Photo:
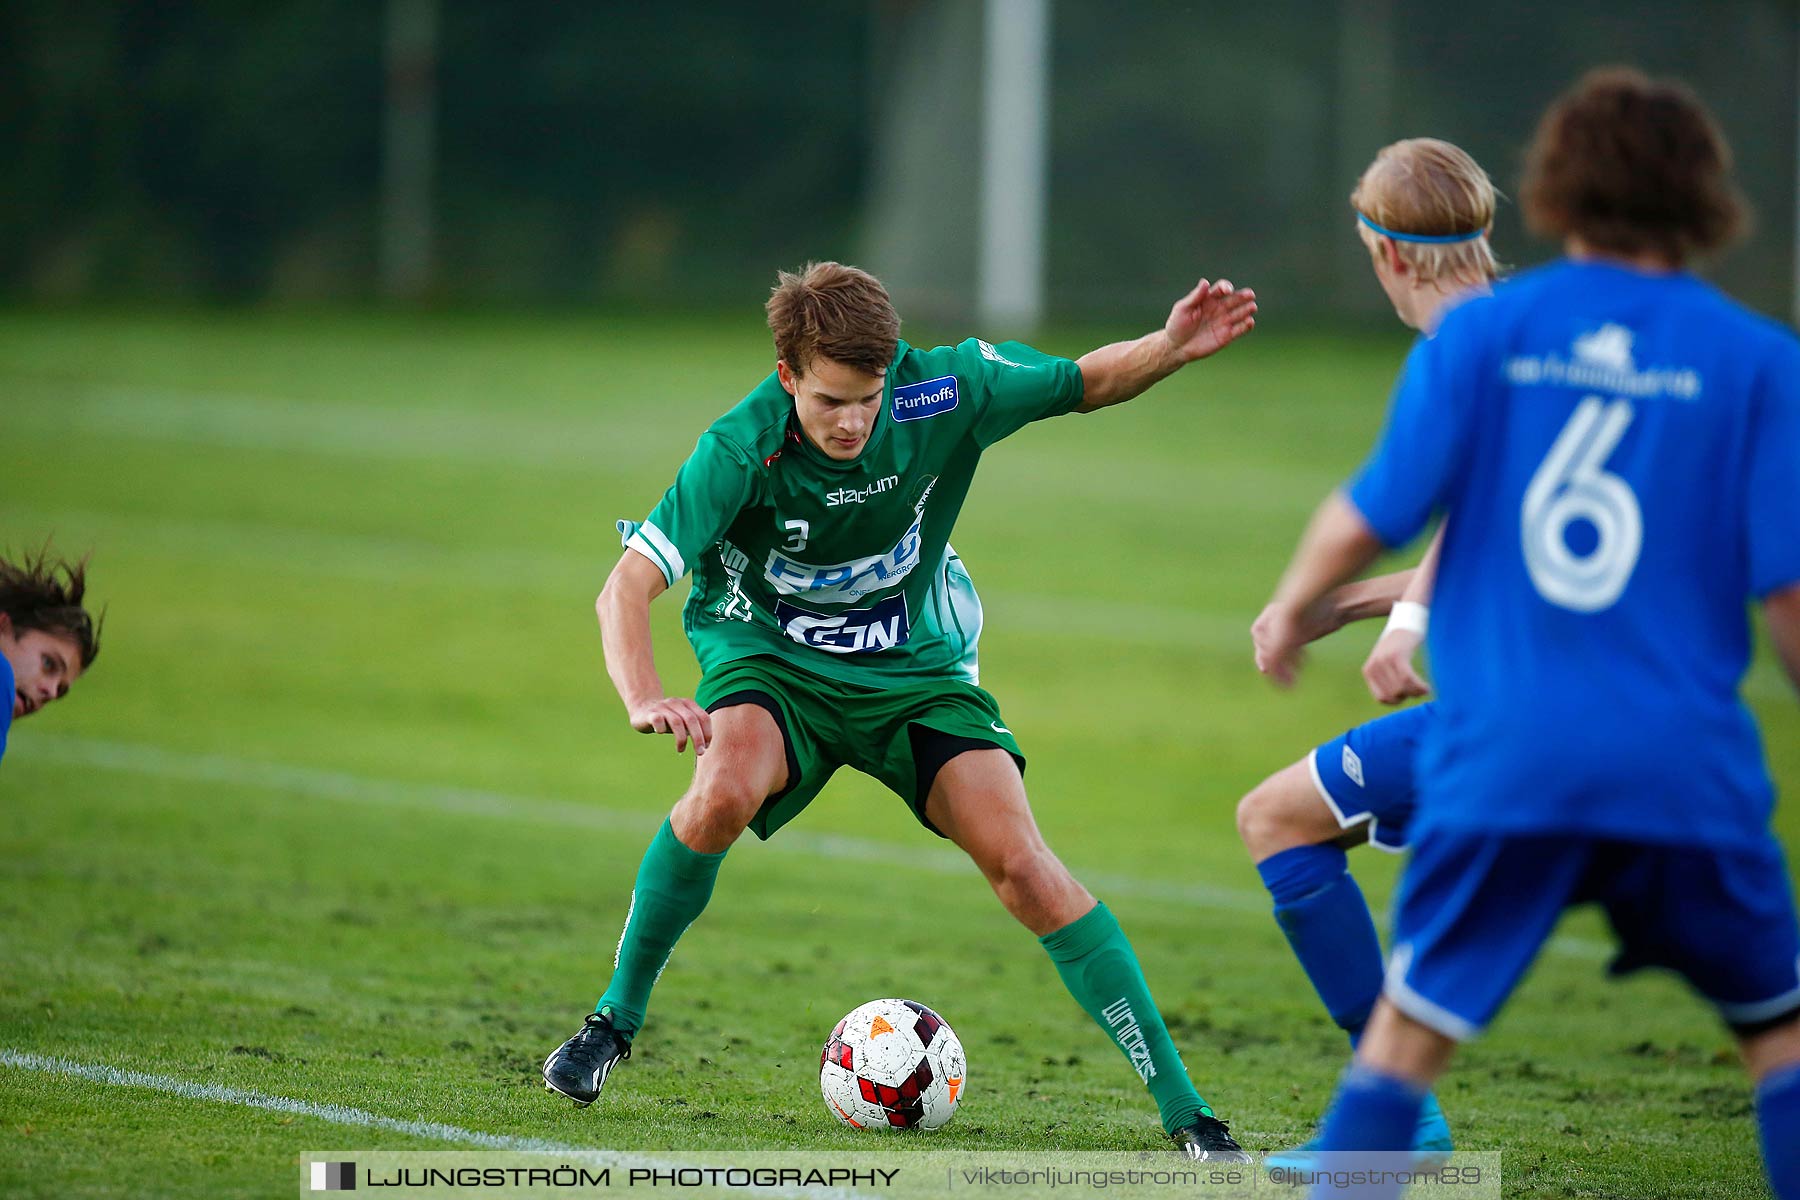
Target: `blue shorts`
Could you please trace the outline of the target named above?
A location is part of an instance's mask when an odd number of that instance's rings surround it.
[[[1359,726],[1315,749],[1310,757],[1311,774],[1322,798],[1345,830],[1368,821],[1370,844],[1392,853],[1403,852],[1408,844],[1407,824],[1414,811],[1416,797],[1414,762],[1419,741],[1433,716],[1434,706],[1428,703],[1395,712]]]
[[[1604,907],[1620,945],[1612,975],[1652,966],[1674,969],[1716,1007],[1728,1025],[1747,1033],[1800,1013],[1800,933],[1784,856],[1772,835],[1756,849],[1742,850],[1622,842],[1564,835],[1496,836],[1431,831],[1420,838],[1404,873],[1395,905],[1393,949],[1383,994],[1403,1013],[1453,1039],[1468,1040],[1491,1021],[1525,973],[1566,907],[1595,902]]]

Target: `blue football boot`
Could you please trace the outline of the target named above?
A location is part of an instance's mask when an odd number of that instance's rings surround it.
[[[1454,1148],[1451,1132],[1443,1112],[1434,1094],[1427,1093],[1412,1141],[1413,1167],[1418,1170],[1430,1170],[1446,1164]],[[1299,1146],[1267,1156],[1264,1166],[1270,1168],[1280,1167],[1289,1170],[1308,1171],[1317,1169],[1319,1135],[1315,1136]]]

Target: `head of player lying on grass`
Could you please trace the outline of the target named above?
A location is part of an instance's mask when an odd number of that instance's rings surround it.
[[[63,696],[99,653],[98,627],[82,606],[86,583],[85,564],[54,560],[44,551],[12,561],[0,560],[0,656],[11,679],[11,719],[23,719]]]

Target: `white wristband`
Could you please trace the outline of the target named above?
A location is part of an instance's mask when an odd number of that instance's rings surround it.
[[[1426,634],[1428,626],[1429,609],[1426,605],[1415,602],[1402,600],[1394,603],[1391,609],[1389,618],[1383,633],[1400,630],[1417,634],[1422,637]]]

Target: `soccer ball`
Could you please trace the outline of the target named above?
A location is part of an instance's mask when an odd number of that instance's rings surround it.
[[[855,1128],[939,1128],[951,1119],[958,1105],[966,1077],[965,1057],[960,1041],[945,1021],[923,1004],[901,999],[879,999],[863,1004],[839,1021],[824,1045],[821,1060],[821,1090],[828,1108],[839,1120]]]

